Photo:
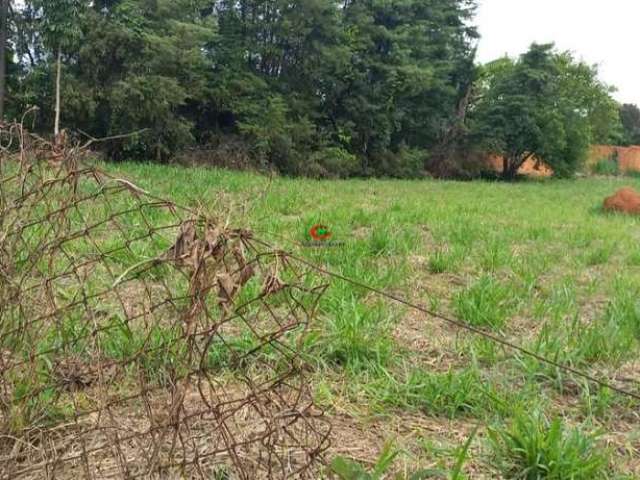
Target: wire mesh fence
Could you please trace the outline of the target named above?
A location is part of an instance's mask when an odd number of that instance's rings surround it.
[[[129,182],[83,163],[84,148],[50,144],[26,132],[21,124],[2,126],[0,164],[0,478],[314,478],[328,444],[329,426],[308,392],[301,346],[326,286],[316,272],[264,244],[248,230],[232,228],[209,216],[154,197]]]

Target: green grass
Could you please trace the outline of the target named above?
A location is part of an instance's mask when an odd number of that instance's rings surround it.
[[[513,287],[502,283],[490,276],[485,275],[476,280],[471,286],[455,294],[453,300],[453,306],[458,317],[474,326],[500,329],[504,327],[508,320],[509,316],[513,311],[519,293],[513,291]]]
[[[591,480],[600,480],[610,478],[609,459],[608,453],[597,445],[598,436],[581,428],[568,428],[560,418],[550,421],[538,412],[528,413],[517,413],[509,425],[496,427],[489,430],[489,443],[492,459],[498,471],[506,478],[529,480],[571,480],[576,479]]]
[[[596,162],[591,168],[592,173],[600,175],[620,175],[620,170],[618,162],[616,159],[607,158],[603,158]]]
[[[640,219],[600,213],[601,200],[623,185],[640,186],[640,179],[619,178],[521,182],[517,183],[372,180],[324,181],[283,178],[269,179],[258,174],[133,163],[105,166],[156,195],[189,206],[201,208],[220,220],[251,228],[260,239],[293,252],[328,269],[499,334],[542,355],[605,378],[614,378],[616,370],[632,364],[640,349],[640,249]],[[590,420],[606,431],[615,417],[633,418],[629,412],[638,405],[539,362],[464,333],[341,280],[333,280],[319,306],[319,314],[301,348],[312,367],[314,393],[331,415],[352,414],[354,418],[419,416],[439,422],[456,421],[473,429],[478,422],[497,424],[489,457],[475,447],[465,453],[476,468],[486,468],[488,457],[495,459],[492,472],[512,473],[518,478],[597,478],[589,472],[602,473],[600,444],[588,435],[540,419],[521,420],[518,409],[536,410],[552,419],[559,415],[575,424]],[[143,339],[116,323],[105,340],[104,351],[114,359],[124,358],[145,343],[160,349],[171,344],[172,332],[156,332]],[[139,242],[109,258],[116,265],[129,265],[152,257],[167,248],[167,244]],[[179,351],[143,358],[144,373],[162,383]],[[42,349],[73,339],[80,353],[87,332],[77,331],[71,323],[39,344]],[[521,473],[532,467],[530,453],[560,462],[551,475],[529,477]],[[319,222],[330,227],[333,243],[321,248],[309,244],[309,228]],[[214,349],[207,356],[208,367],[219,370],[236,368],[233,358]],[[412,458],[418,467],[433,461],[406,444],[403,458]],[[242,335],[228,340],[239,357],[253,347]],[[626,456],[617,457],[618,470],[627,474]],[[627,442],[640,432],[630,423]],[[159,212],[149,211],[147,219],[160,221]],[[585,462],[586,476],[579,476],[578,462]],[[520,453],[516,441],[532,450]],[[131,224],[131,235],[145,227]]]

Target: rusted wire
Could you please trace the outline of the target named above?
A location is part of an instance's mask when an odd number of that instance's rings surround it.
[[[25,131],[21,123],[0,126],[0,424],[0,479],[54,478],[315,478],[328,443],[330,427],[309,393],[301,347],[327,285],[313,270],[266,246],[248,230],[228,228],[214,218],[151,195],[129,182],[85,164],[83,147],[53,145]]]

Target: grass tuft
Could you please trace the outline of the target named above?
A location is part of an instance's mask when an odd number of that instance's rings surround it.
[[[474,326],[483,327],[489,327],[493,329],[501,329],[505,326],[509,316],[514,311],[515,297],[511,290],[490,276],[485,275],[475,282],[471,286],[455,295],[453,299],[453,305],[458,317]]]
[[[576,479],[587,480],[601,480],[610,478],[608,451],[599,446],[597,434],[586,432],[579,427],[568,428],[559,417],[551,421],[538,412],[530,413],[521,412],[516,414],[510,424],[489,429],[488,436],[492,462],[497,471],[505,478],[532,480],[572,480]]]

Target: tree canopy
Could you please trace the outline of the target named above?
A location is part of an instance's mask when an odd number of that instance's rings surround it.
[[[11,6],[7,116],[18,117],[31,106],[40,107],[35,125],[42,133],[51,131],[59,98],[62,127],[100,137],[142,131],[125,140],[104,145],[105,153],[112,159],[152,159],[162,162],[193,148],[202,148],[216,157],[237,158],[245,164],[275,168],[286,174],[321,176],[382,175],[403,177],[419,175],[448,155],[450,145],[481,146],[508,157],[510,175],[528,154],[542,155],[560,173],[572,172],[590,141],[606,142],[619,118],[608,87],[598,81],[597,70],[547,46],[535,46],[518,60],[501,59],[480,69],[474,62],[478,35],[472,22],[477,0],[151,0],[36,0]]]
[[[569,53],[557,53],[552,44],[541,45],[535,44],[517,60],[506,58],[500,59],[484,67],[471,115],[471,127],[474,137],[486,150],[502,157],[504,162],[503,175],[508,180],[514,178],[523,163],[532,158],[542,160],[552,168],[557,175],[564,176],[574,173],[585,158],[589,145],[595,142],[606,143],[617,129],[617,106],[610,96],[610,89],[599,81],[596,68],[575,60]]]
[[[622,143],[629,145],[640,145],[640,109],[637,105],[631,104],[622,104],[619,113],[621,122],[623,127],[622,138]]]

